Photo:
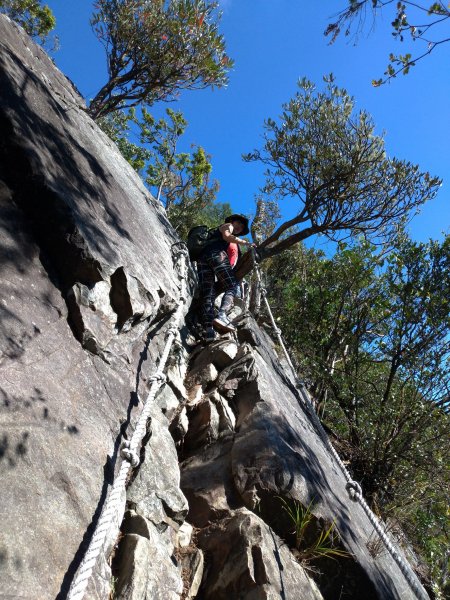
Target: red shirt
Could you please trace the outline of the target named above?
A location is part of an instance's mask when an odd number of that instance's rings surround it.
[[[231,267],[235,266],[237,262],[239,254],[238,249],[238,245],[235,243],[229,243],[227,250],[227,253],[228,257]]]

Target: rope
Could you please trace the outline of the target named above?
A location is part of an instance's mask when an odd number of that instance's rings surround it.
[[[410,566],[399,554],[390,540],[376,516],[370,508],[363,497],[361,486],[358,482],[354,481],[330,440],[315,410],[314,405],[304,383],[298,377],[292,361],[281,336],[281,331],[276,324],[267,297],[267,289],[263,287],[260,269],[256,259],[256,253],[252,248],[254,266],[261,293],[264,300],[271,323],[287,361],[299,390],[302,399],[317,428],[318,428],[327,447],[338,463],[347,481],[346,488],[351,500],[360,504],[370,521],[375,530],[382,540],[416,596],[421,600],[429,600],[429,596],[423,590]]]
[[[150,416],[153,401],[158,390],[164,384],[166,377],[163,372],[182,318],[186,295],[187,250],[180,244],[174,244],[174,258],[179,262],[181,286],[181,294],[178,307],[173,318],[174,324],[166,331],[166,342],[155,374],[150,378],[151,386],[131,439],[122,443],[120,453],[123,459],[117,476],[113,484],[104,506],[89,546],[72,583],[66,600],[82,600],[99,555],[111,530],[114,517],[118,523],[122,521],[125,509],[125,503],[122,499],[130,470],[139,465],[139,455],[138,450],[147,431],[147,422]]]

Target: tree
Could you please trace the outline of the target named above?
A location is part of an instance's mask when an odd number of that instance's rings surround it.
[[[54,29],[56,22],[55,18],[50,8],[46,5],[42,5],[40,0],[0,0],[0,13],[4,13],[23,27],[28,34],[42,42],[45,42],[50,31]]]
[[[234,211],[229,203],[215,203],[209,205],[204,208],[197,214],[196,218],[196,222],[194,225],[202,224],[206,225],[210,228],[214,228],[223,223],[227,216],[231,215]]]
[[[449,448],[447,442],[449,431],[450,408],[448,402],[450,386],[450,235],[443,242],[415,243],[401,236],[395,248],[383,255],[378,254],[375,247],[364,241],[352,247],[342,243],[332,259],[300,245],[289,249],[289,259],[277,256],[266,261],[270,301],[289,345],[294,351],[302,375],[318,401],[319,411],[330,428],[356,479],[362,482],[365,494],[379,512],[400,522],[428,560],[435,578],[442,588],[448,584],[448,557],[445,550],[449,533],[445,525],[445,506],[448,487]]]
[[[180,111],[166,109],[166,118],[155,119],[144,107],[138,117],[134,109],[127,111],[117,111],[99,119],[99,123],[102,128],[117,145],[122,154],[143,178],[145,183],[157,200],[163,204],[171,222],[181,237],[186,237],[189,229],[199,222],[204,210],[213,206],[220,184],[215,180],[209,180],[212,169],[210,158],[202,147],[193,147],[193,152],[178,152],[178,146],[188,124]],[[134,133],[139,139],[139,144],[132,142],[129,136]]]
[[[198,0],[98,0],[92,22],[93,28],[107,51],[109,79],[92,101],[88,111],[117,145],[127,160],[144,178],[147,185],[164,205],[172,223],[182,236],[187,234],[202,211],[213,204],[219,187],[218,181],[210,181],[211,166],[210,158],[201,146],[193,147],[193,152],[177,152],[178,143],[188,124],[181,113],[167,108],[167,118],[156,120],[147,109],[158,100],[171,101],[183,89],[195,89],[210,86],[224,86],[227,81],[227,72],[233,64],[226,54],[223,37],[217,32],[220,14],[217,10],[218,3]],[[139,131],[140,144],[130,141],[130,134]],[[134,109],[138,104],[141,108],[138,116]]]
[[[96,9],[91,22],[95,33],[106,50],[109,79],[95,96],[88,109],[89,114],[95,119],[120,109],[143,105],[151,106],[157,101],[172,101],[182,89],[201,89],[210,86],[224,86],[227,82],[227,72],[232,66],[232,60],[226,55],[223,36],[218,33],[220,14],[217,10],[217,3],[197,0],[96,0]]]
[[[326,259],[323,252],[305,248],[302,244],[289,250],[289,259],[278,257],[269,260],[268,273],[268,287],[276,314],[280,316],[289,344],[296,348],[301,348],[298,358],[302,375],[306,380],[322,412],[325,408],[331,385],[337,375],[337,365],[354,356],[359,349],[364,350],[370,339],[371,325],[379,309],[382,296],[380,292],[380,280],[375,273],[380,263],[374,256],[375,247],[366,241],[349,248],[345,243],[340,243],[338,251],[332,259]],[[357,446],[359,439],[353,425],[355,419],[352,413],[354,392],[344,393],[341,385],[338,404],[345,416],[343,433]],[[285,266],[281,268],[281,259]],[[297,323],[293,326],[294,318]]]
[[[412,2],[408,0],[399,1],[389,0],[347,0],[347,7],[338,13],[335,21],[329,24],[325,32],[325,36],[331,36],[330,44],[334,42],[343,30],[345,36],[351,35],[353,30],[355,39],[363,31],[368,12],[372,18],[372,26],[385,7],[392,5],[393,17],[391,24],[394,38],[402,42],[408,39],[425,43],[425,51],[414,56],[408,52],[403,55],[390,54],[388,66],[384,74],[386,77],[371,81],[374,86],[378,86],[394,78],[400,73],[406,75],[417,62],[430,54],[434,49],[450,40],[449,36],[444,28],[450,16],[450,6],[443,2]],[[437,37],[431,38],[432,31],[437,33]]]
[[[299,350],[299,357],[306,377],[319,404],[332,397],[339,409],[339,429],[356,448],[362,446],[364,436],[370,439],[370,451],[365,447],[361,477],[372,476],[365,487],[373,494],[383,489],[389,496],[388,481],[392,470],[411,450],[419,436],[424,438],[426,430],[438,415],[449,414],[448,397],[450,389],[450,302],[450,235],[441,243],[418,244],[404,238],[399,241],[396,249],[383,258],[374,253],[375,248],[366,242],[350,248],[344,244],[332,259],[299,247],[283,269],[276,259],[269,268],[271,299],[285,331],[289,343]],[[371,429],[370,437],[360,435],[369,424]],[[433,440],[437,433],[433,426],[429,432]]]
[[[151,151],[142,145],[134,143],[129,139],[133,132],[131,127],[137,127],[139,130],[139,121],[134,108],[127,111],[122,110],[116,111],[98,119],[97,123],[101,128],[116,145],[121,153],[130,165],[139,173],[143,172],[147,163],[151,157]]]
[[[147,168],[147,176],[146,181],[150,187],[154,188],[157,199],[162,201],[168,212],[188,190],[192,183],[197,187],[203,185],[204,177],[209,175],[212,169],[211,164],[207,161],[205,151],[201,148],[196,148],[192,155],[185,153],[178,153],[177,148],[181,137],[184,133],[187,126],[187,122],[181,112],[166,108],[167,119],[156,120],[145,108],[142,112],[142,120],[140,124],[140,141],[151,149],[152,162]],[[188,182],[183,181],[181,174],[184,172],[188,173]]]
[[[176,152],[180,137],[184,134],[187,124],[181,112],[167,108],[166,113],[167,119],[155,120],[144,108],[142,112],[142,120],[140,124],[140,140],[150,151],[150,159],[147,165],[145,182],[154,193],[155,197],[162,202],[173,225],[177,230],[181,237],[185,237],[190,228],[194,226],[200,212],[214,202],[219,186],[217,181],[210,181],[210,175],[212,168],[209,157],[202,147],[194,147],[192,153]]]
[[[337,87],[331,77],[325,78],[326,86],[325,91],[316,91],[314,84],[304,78],[299,83],[299,91],[284,107],[279,122],[269,119],[265,122],[265,143],[262,150],[256,150],[243,157],[248,161],[259,161],[267,167],[264,193],[275,194],[282,199],[293,199],[300,204],[295,216],[281,224],[260,246],[261,256],[266,259],[313,235],[322,234],[332,240],[361,235],[385,241],[391,239],[422,203],[435,196],[441,181],[427,172],[420,172],[419,167],[408,162],[386,156],[383,137],[375,135],[373,120],[364,110],[354,115],[354,100],[345,90]],[[250,267],[249,260],[241,262],[237,276],[243,276]]]
[[[280,217],[280,213],[278,204],[275,200],[267,199],[260,195],[256,197],[256,211],[251,226],[252,237],[255,243],[259,244],[272,234],[276,226],[276,222]]]

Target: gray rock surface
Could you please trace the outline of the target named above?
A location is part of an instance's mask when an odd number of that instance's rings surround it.
[[[155,527],[149,522],[147,533],[148,537],[133,533],[127,533],[120,541],[116,563],[118,575],[114,585],[115,600],[179,600],[183,590],[183,584],[181,576],[181,568],[173,558],[173,545],[168,541],[164,544],[164,539]]]
[[[186,520],[179,528],[176,539],[178,548],[183,548],[189,546],[192,540],[193,528]]]
[[[146,397],[148,376],[153,373],[171,313],[178,304],[179,281],[173,267],[171,245],[177,239],[160,205],[148,194],[140,180],[115,147],[85,113],[82,99],[43,51],[21,29],[0,14],[0,254],[0,350],[0,458],[2,534],[0,544],[0,591],[5,597],[42,599],[64,597],[103,503],[116,468],[120,431],[128,430],[140,409],[136,399]],[[105,597],[104,574],[90,592],[92,598]]]
[[[202,551],[197,548],[183,550],[180,554],[179,559],[183,574],[183,579],[185,580],[185,584],[182,596],[183,600],[190,600],[197,597],[202,582],[204,571],[204,555]]]
[[[274,577],[256,582],[254,572],[270,572],[270,550],[263,552],[259,568],[251,562],[247,544],[253,525],[242,536],[241,547],[233,531],[240,529],[233,519],[246,507],[262,518],[271,536],[279,534],[292,545],[292,522],[284,517],[282,499],[312,506],[314,526],[318,532],[334,521],[341,545],[350,555],[339,560],[322,559],[315,567],[322,574],[314,576],[325,600],[334,600],[341,593],[353,599],[413,600],[415,596],[400,570],[388,554],[372,557],[367,546],[373,537],[373,528],[361,507],[351,502],[345,488],[346,481],[311,419],[274,350],[274,345],[250,318],[244,317],[238,321],[238,337],[242,343],[233,361],[220,372],[210,397],[219,396],[226,401],[236,418],[235,428],[211,443],[201,440],[203,444],[182,462],[181,484],[190,506],[188,520],[201,530],[197,535],[199,545],[205,553],[208,569],[202,587],[202,598],[238,597],[243,598],[310,598],[308,588],[294,587],[286,595],[273,585]],[[242,564],[234,553],[234,547],[240,547],[246,558]],[[291,578],[290,568],[283,568],[283,575]],[[187,433],[195,438],[195,430]]]
[[[113,587],[114,595],[117,600],[141,600],[145,598],[148,581],[148,567],[151,551],[150,540],[136,534],[126,534],[121,542],[121,552],[118,562],[119,576]]]
[[[205,398],[189,410],[187,414],[189,422],[188,430],[184,440],[184,450],[188,451],[200,446],[207,444],[218,438],[220,418],[215,404],[207,398]]]
[[[204,578],[204,600],[226,600],[233,598],[244,600],[280,600],[285,599],[324,600],[313,580],[309,577],[286,546],[260,518],[247,509],[243,508],[234,512],[217,524],[213,524],[199,533],[199,542],[209,558],[208,569]]]
[[[197,527],[205,527],[209,521],[217,520],[228,513],[230,509],[244,505],[242,500],[234,485],[231,468],[231,451],[233,444],[233,438],[231,435],[198,451],[191,457],[181,463],[181,487],[188,500],[189,506],[189,512],[188,521]]]
[[[183,522],[188,511],[187,501],[180,489],[180,474],[177,455],[172,437],[169,432],[167,419],[161,412],[158,406],[152,408],[152,431],[150,439],[145,448],[145,455],[135,477],[127,489],[127,503],[134,511],[153,523],[159,530],[165,530],[174,521],[179,524]]]
[[[189,376],[189,380],[196,384],[201,384],[204,389],[210,384],[215,381],[218,375],[218,371],[212,363],[207,363],[209,364],[197,366],[190,371]]]
[[[236,356],[238,349],[237,344],[233,341],[226,339],[220,339],[209,344],[203,348],[199,348],[199,351],[193,354],[191,358],[191,372],[206,366],[213,364],[218,370],[222,370],[230,364]]]

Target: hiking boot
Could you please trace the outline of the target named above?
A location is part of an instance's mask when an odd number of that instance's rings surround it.
[[[219,312],[218,316],[214,319],[213,324],[216,329],[221,332],[235,332],[236,328],[229,320],[227,316],[223,313]]]
[[[213,327],[208,327],[206,330],[206,332],[204,338],[207,343],[214,341],[216,338],[216,333]]]

